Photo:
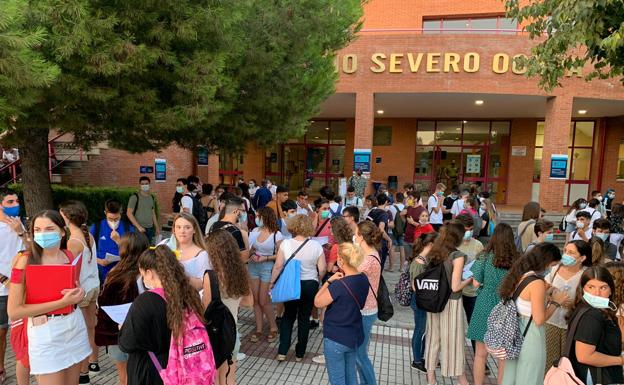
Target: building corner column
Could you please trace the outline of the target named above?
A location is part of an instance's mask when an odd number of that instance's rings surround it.
[[[373,143],[374,111],[374,93],[370,92],[356,92],[355,115],[354,140],[354,151],[361,150],[368,150],[372,151]],[[369,179],[369,183],[367,187],[367,192],[371,190],[372,171],[373,163],[372,161],[373,157],[371,152],[371,173],[368,175]],[[345,175],[348,177],[353,175],[353,170],[346,170]]]

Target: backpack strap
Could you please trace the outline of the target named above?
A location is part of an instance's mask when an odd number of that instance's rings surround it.
[[[529,220],[523,229],[519,234],[519,236],[521,239],[530,224],[534,224],[536,222],[532,219],[530,220]]]
[[[275,256],[276,254],[276,237],[277,231],[273,233],[273,241],[274,245],[273,254],[271,255]]]
[[[374,255],[372,254],[368,255],[371,256],[379,263],[381,268],[380,275],[380,281],[382,275],[383,267],[381,263],[381,260]],[[369,280],[369,287],[375,298],[376,300],[377,298],[377,296]]]
[[[315,234],[315,237],[318,237],[319,235],[330,220],[330,218],[327,218],[321,225],[317,230]],[[330,210],[331,212],[331,209]]]
[[[582,307],[579,311],[574,317],[571,321],[566,336],[566,340],[565,347],[562,353],[562,355],[569,358],[571,354],[572,350],[572,345],[574,341],[574,336],[576,332],[579,323],[583,315],[591,309],[588,307]]]
[[[541,280],[541,278],[535,275],[531,275],[526,277],[525,277],[518,286],[514,292],[512,296],[512,300],[515,302],[523,290],[532,282],[537,280]],[[531,315],[523,333],[523,337],[525,337],[532,322],[533,316]]]
[[[307,238],[293,253],[286,261],[280,272],[276,278],[273,282],[274,285],[279,279],[283,273],[285,269],[288,264],[298,253],[310,239],[311,238]]]
[[[220,300],[221,298],[218,281],[218,278],[215,271],[213,270],[206,270],[204,274],[204,276],[207,274],[209,278],[210,283],[211,297],[211,302],[216,300]]]

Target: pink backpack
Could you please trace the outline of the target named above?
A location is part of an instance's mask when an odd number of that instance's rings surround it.
[[[559,358],[553,365],[546,374],[544,381],[544,385],[582,385],[586,383],[578,378],[575,373],[571,362],[568,357],[571,353],[572,345],[574,342],[574,336],[581,318],[590,308],[582,308],[577,314],[572,321],[568,330],[566,338],[566,342],[562,357]]]
[[[181,337],[177,340],[172,336],[170,343],[168,362],[166,368],[162,368],[157,358],[153,352],[148,352],[150,357],[165,385],[200,385],[213,384],[217,371],[215,364],[214,357],[208,334],[204,324],[200,320],[196,314],[188,310],[185,315],[183,326],[183,331]],[[159,295],[166,300],[163,289],[155,289],[151,291]]]

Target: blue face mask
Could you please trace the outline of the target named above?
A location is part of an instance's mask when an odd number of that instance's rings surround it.
[[[471,239],[473,236],[473,231],[471,230],[467,230],[469,231],[465,231],[463,238],[463,239],[467,241]]]
[[[59,232],[53,231],[51,232],[40,232],[34,234],[34,240],[38,245],[44,249],[52,248],[56,246],[60,243],[62,238]]]
[[[553,267],[549,267],[545,269],[541,274],[542,277],[545,277],[546,276],[551,272],[552,268]],[[540,275],[539,273],[538,275]]]
[[[561,260],[561,264],[565,266],[572,266],[576,264],[576,262],[577,262],[575,258],[569,255],[565,254],[563,254]]]
[[[263,222],[260,218],[256,218],[255,221],[256,226],[259,227],[263,227]]]
[[[544,240],[547,242],[552,242],[554,239],[554,234],[550,233],[551,234],[546,234]]]
[[[247,222],[247,213],[241,213],[239,217],[240,222],[244,222],[243,223]]]
[[[594,235],[599,238],[604,242],[609,238],[609,234],[601,233],[598,233],[594,234]]]
[[[3,209],[4,214],[10,217],[18,217],[20,212],[20,207],[18,204],[17,206],[11,207],[6,207],[2,206],[2,211]]]
[[[606,298],[593,295],[585,291],[584,290],[583,298],[589,305],[597,309],[605,309],[610,308],[610,303],[609,298]]]

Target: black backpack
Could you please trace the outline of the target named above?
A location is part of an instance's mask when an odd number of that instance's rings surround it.
[[[372,286],[369,281],[369,286],[377,302],[378,311],[377,315],[378,319],[385,322],[392,318],[394,312],[392,303],[390,297],[389,291],[385,282],[383,275],[383,265],[381,268],[380,279],[377,293],[373,290]],[[379,263],[381,267],[381,260],[373,255],[372,255]]]
[[[443,311],[452,293],[450,278],[447,265],[451,263],[449,258],[446,262],[435,264],[429,263],[424,271],[414,279],[416,301],[418,308],[433,313],[438,313]]]
[[[204,275],[208,274],[210,280],[211,294],[211,301],[205,311],[204,316],[206,323],[206,327],[213,350],[215,362],[215,365],[218,369],[226,360],[230,366],[232,363],[232,353],[236,344],[237,334],[236,322],[230,311],[221,300],[217,275],[213,270],[207,270]]]
[[[406,223],[405,219],[401,216],[401,210],[396,206],[398,205],[394,205],[394,207],[397,212],[394,218],[393,219],[394,223],[393,234],[397,237],[404,236],[406,227]]]
[[[192,214],[198,222],[202,233],[204,233],[205,229],[208,219],[207,213],[204,208],[198,195],[194,196],[190,194],[185,194],[193,200]]]

